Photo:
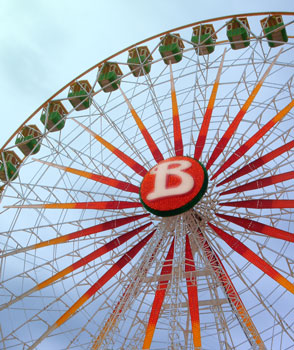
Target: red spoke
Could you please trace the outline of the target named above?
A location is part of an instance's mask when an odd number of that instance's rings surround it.
[[[228,244],[232,249],[254,265],[263,272],[285,288],[289,291],[294,294],[294,285],[290,282],[278,272],[251,250],[237,239],[210,223],[208,224],[218,236]]]
[[[108,149],[120,159],[133,170],[139,175],[143,177],[146,175],[147,171],[144,167],[128,156],[114,146],[85,126],[77,121],[77,120],[73,119],[74,121],[82,127],[89,133],[98,141]]]
[[[219,186],[234,180],[251,172],[262,166],[267,163],[286,152],[287,152],[294,147],[294,141],[292,141],[282,146],[263,156],[250,163],[239,170],[218,184],[216,185]]]
[[[189,272],[196,274],[196,270],[193,256],[188,235],[186,235],[186,243],[185,260],[185,264],[186,280],[187,288],[189,303],[189,307],[192,327],[193,341],[195,349],[201,347],[201,339],[200,326],[199,311],[198,294],[196,277],[189,276]]]
[[[115,179],[103,176],[104,175],[95,174],[88,172],[72,168],[59,165],[41,160],[37,159],[32,159],[34,160],[47,165],[63,170],[67,172],[81,176],[110,186],[115,188],[134,193],[139,193],[139,187],[138,187],[127,182],[122,181]]]
[[[132,216],[129,217],[116,219],[103,223],[65,235],[42,242],[29,246],[12,251],[0,256],[3,257],[8,255],[12,255],[33,249],[41,248],[47,246],[59,244],[67,242],[71,240],[102,232],[122,226],[143,218],[150,216],[150,214],[144,214],[140,215]]]
[[[254,181],[234,188],[220,193],[220,196],[234,193],[238,193],[246,191],[253,190],[269,186],[278,183],[289,180],[294,178],[294,171],[293,171],[281,174],[272,176]]]
[[[223,66],[226,50],[225,48],[222,58],[218,71],[216,79],[214,84],[213,87],[208,105],[206,110],[198,137],[195,147],[194,158],[196,159],[200,159],[202,154],[203,149],[205,144],[208,131],[212,114],[213,109],[219,85],[219,83]]]
[[[119,87],[119,88],[130,110],[132,115],[140,130],[152,154],[156,162],[158,162],[164,160],[163,156],[153,139],[148,131],[142,121],[139,117],[132,105],[122,90],[120,86]]]
[[[218,204],[221,206],[229,206],[233,207],[250,208],[262,209],[277,208],[294,208],[294,200],[273,200],[260,199],[256,200],[248,200],[232,202],[222,202]]]
[[[241,109],[220,140],[217,144],[207,164],[206,169],[208,170],[214,162],[219,156],[223,151],[232,136],[235,132],[248,109],[254,100],[261,87],[269,73],[276,61],[283,49],[281,49],[271,64],[267,69],[265,73],[261,79],[256,85]]]
[[[145,335],[143,346],[143,350],[151,349],[150,348],[156,326],[159,316],[161,308],[169,281],[167,279],[163,281],[159,281],[157,289],[155,295],[150,316]],[[161,271],[161,276],[171,274],[172,270],[173,257],[174,251],[174,240],[171,245],[167,255]]]
[[[19,205],[7,206],[4,208],[35,208],[56,209],[93,209],[98,210],[115,209],[113,210],[122,209],[142,207],[141,203],[137,202],[119,201],[100,201],[98,202],[90,202],[68,203],[55,203],[45,204],[23,205]]]
[[[69,266],[43,282],[39,284],[35,287],[37,291],[38,290],[42,289],[73,271],[87,264],[110,251],[121,245],[129,240],[141,232],[146,228],[152,224],[151,222],[146,224],[124,234],[114,239],[110,242],[101,247]]]
[[[236,224],[246,229],[257,232],[276,238],[291,242],[294,242],[294,234],[292,234],[286,231],[269,226],[265,224],[254,221],[250,219],[240,218],[227,215],[221,214],[216,213],[216,217],[217,216],[235,224]]]
[[[55,323],[52,328],[55,329],[60,326],[65,322],[92,296],[101,288],[117,273],[133,259],[145,245],[146,245],[153,235],[155,231],[153,231],[146,237],[132,248],[125,254],[115,263],[113,265],[94,285],[68,309]]]
[[[253,146],[273,127],[285,116],[289,113],[289,112],[294,106],[294,100],[293,100],[273,118],[267,123],[255,134],[247,141],[236,151],[232,154],[230,158],[226,161],[212,177],[211,179],[212,179],[216,178],[219,174],[223,173],[227,168],[233,164],[238,160]]]
[[[236,309],[237,314],[240,318],[242,322],[239,322],[243,328],[245,326],[252,336],[258,346],[260,350],[264,350],[264,345],[262,340],[249,314],[242,301],[231,280],[226,270],[216,252],[211,248],[201,232],[199,232],[203,245],[203,249],[206,256],[216,275],[220,281],[224,289],[226,295],[230,304],[235,311]],[[246,328],[245,331],[246,334]]]
[[[84,257],[72,264],[57,273],[51,277],[40,283],[26,292],[19,296],[9,302],[9,307],[16,302],[23,299],[23,298],[28,296],[36,291],[40,290],[52,284],[63,277],[79,268],[84,266],[101,256],[116,248],[129,240],[141,232],[146,228],[152,224],[151,222],[144,225],[126,233],[117,238],[113,239],[113,240]],[[0,311],[8,306],[7,304],[0,305]]]
[[[37,339],[37,340],[28,348],[32,350],[36,348],[45,337],[49,336],[52,332],[63,324],[86,302],[101,288],[115,275],[137,255],[142,248],[146,245],[153,235],[155,230],[137,244],[125,254],[115,263],[112,266],[98,281],[89,288],[87,292],[74,303],[53,325],[49,326],[42,336]]]
[[[170,62],[169,67],[170,65],[170,71],[171,91],[172,104],[173,118],[173,124],[174,142],[175,152],[176,156],[182,156],[183,154],[183,145],[181,128],[179,116],[177,100],[174,81],[172,69],[172,65]]]

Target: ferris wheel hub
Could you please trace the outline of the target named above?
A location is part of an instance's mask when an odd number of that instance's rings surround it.
[[[184,156],[177,156],[161,161],[148,172],[143,179],[140,189],[140,199],[144,207],[150,212],[158,216],[164,217],[177,215],[187,211],[200,201],[206,191],[208,183],[208,176],[205,167],[196,159]]]

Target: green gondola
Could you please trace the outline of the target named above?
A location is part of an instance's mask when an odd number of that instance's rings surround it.
[[[48,107],[43,109],[40,120],[45,126],[48,131],[53,132],[59,131],[64,128],[65,122],[65,116],[66,116],[68,112],[67,111],[60,101],[54,101],[50,102]]]
[[[98,82],[104,92],[110,92],[114,91],[118,89],[120,84],[120,78],[123,74],[117,63],[109,62],[105,62],[107,63],[104,63],[100,71],[98,78]]]
[[[9,180],[13,180],[17,178],[18,176],[18,169],[21,162],[20,158],[18,157],[14,151],[4,151],[0,158],[0,179],[4,182],[8,181]]]
[[[248,32],[247,29],[249,29],[249,25],[248,21],[246,17],[241,17],[243,18],[234,18],[229,22],[227,24],[227,36],[231,44],[231,48],[235,50],[241,49],[249,46],[250,44],[250,37]]]
[[[74,108],[74,109],[78,111],[88,109],[92,103],[92,99],[89,95],[92,89],[91,85],[90,84],[87,80],[83,80],[73,83],[70,87],[70,89],[68,95],[69,101]]]
[[[183,56],[183,53],[182,53],[184,46],[182,39],[181,40],[180,35],[175,33],[176,34],[168,34],[165,36],[160,38],[161,40],[161,44],[159,47],[159,51],[166,65],[167,64],[173,64],[181,61]]]
[[[288,42],[288,37],[284,24],[282,17],[283,16],[277,15],[273,16],[271,16],[267,17],[260,21],[263,29],[264,34],[265,34],[268,41],[268,45],[273,48],[282,45],[287,42]]]
[[[215,49],[215,44],[217,36],[216,36],[214,28],[212,24],[205,24],[207,25],[202,25],[194,27],[193,30],[193,34],[191,40],[194,44],[196,53],[200,55],[204,55],[212,53]]]
[[[151,55],[147,46],[143,46],[141,47],[137,47],[130,50],[129,49],[129,54],[127,62],[130,69],[135,77],[141,76],[145,74],[148,74],[151,70],[151,63],[153,59]]]
[[[30,154],[35,154],[39,152],[41,146],[42,145],[38,144],[41,133],[37,126],[35,125],[27,125],[29,126],[24,126],[17,137],[15,143],[22,153],[26,156]]]

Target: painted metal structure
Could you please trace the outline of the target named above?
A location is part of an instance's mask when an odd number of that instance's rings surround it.
[[[0,167],[1,223],[1,319],[8,321],[1,325],[1,348],[35,349],[54,342],[61,349],[230,349],[261,349],[284,350],[294,345],[293,211],[294,143],[293,137],[294,77],[293,73],[294,13],[262,13],[258,14],[242,14],[199,22],[162,33],[127,48],[89,69],[55,94],[21,125],[1,149]],[[200,181],[201,193],[188,211],[174,212],[168,217],[147,211],[140,201],[140,188],[146,176],[155,176],[156,188],[145,195],[152,201],[163,200],[180,206],[197,181],[188,174],[190,156],[207,170],[206,185]],[[35,132],[33,149],[18,148],[28,140],[15,144],[16,137],[27,133],[28,127]],[[247,38],[226,32],[235,28],[246,29]],[[15,167],[11,174],[9,162]]]

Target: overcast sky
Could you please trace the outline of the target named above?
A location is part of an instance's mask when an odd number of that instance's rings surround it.
[[[241,13],[271,11],[294,11],[294,0],[288,0],[170,0],[151,0],[145,1],[131,0],[0,0],[0,100],[1,104],[0,125],[0,147],[27,117],[54,93],[88,68],[118,51],[141,40],[173,28],[205,19]]]
[[[0,81],[1,115],[0,142],[1,146],[26,118],[46,100],[68,82],[91,66],[120,50],[143,39],[172,28],[204,19],[245,12],[276,11],[294,11],[294,5],[293,0],[249,0],[245,1],[219,0],[204,1],[196,0],[150,0],[146,1],[128,0],[85,0],[81,1],[73,0],[0,0],[0,39],[1,43],[0,60]]]

